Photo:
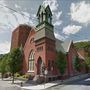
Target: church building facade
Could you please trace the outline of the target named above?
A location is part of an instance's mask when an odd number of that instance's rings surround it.
[[[61,41],[55,38],[54,33],[54,27],[52,23],[52,13],[49,6],[45,7],[42,5],[40,5],[40,6],[37,13],[38,24],[35,28],[27,25],[20,25],[14,30],[12,34],[11,49],[14,48],[20,47],[22,44],[23,50],[23,65],[22,72],[25,73],[29,73],[34,76],[37,75],[43,75],[45,68],[48,72],[48,75],[53,76],[58,76],[59,74],[56,64],[55,65],[57,55],[57,51],[60,51],[66,54],[67,60],[67,67],[65,75],[68,76],[72,76],[76,74],[77,73],[73,67],[74,58],[79,55],[77,52],[77,50],[75,49],[72,41]]]

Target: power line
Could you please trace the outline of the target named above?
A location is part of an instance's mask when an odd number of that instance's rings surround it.
[[[2,6],[9,9],[10,10],[20,14],[26,17],[30,18],[30,17],[24,14],[19,11],[16,10],[4,5],[0,4]]]
[[[24,14],[19,11],[16,10],[4,5],[0,4],[0,6],[2,6],[8,9],[21,15],[22,15],[25,20],[25,18],[26,16],[29,20],[30,22],[30,17]],[[15,14],[11,13],[12,14],[13,14],[15,18],[17,23],[19,24],[18,20]],[[8,23],[13,27],[14,27],[10,22]],[[28,23],[29,25],[29,22]]]

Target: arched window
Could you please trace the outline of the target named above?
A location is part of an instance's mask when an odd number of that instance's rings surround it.
[[[42,23],[43,21],[43,11],[41,15],[42,15],[41,19],[42,17]]]
[[[30,41],[30,43],[33,43],[34,42],[34,38],[31,38]]]
[[[48,18],[48,23],[51,23],[51,17],[49,13]]]
[[[29,58],[29,71],[34,71],[34,52],[35,51],[31,50]]]
[[[39,13],[38,20],[38,25],[40,22],[40,15]]]

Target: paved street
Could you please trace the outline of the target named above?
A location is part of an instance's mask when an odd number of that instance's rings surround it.
[[[10,84],[13,82],[9,79],[4,79],[3,82],[0,78],[0,90],[21,90],[20,87],[19,87],[15,84]],[[17,80],[16,82],[15,80],[15,83],[19,83],[21,82]]]
[[[70,83],[69,84],[61,85],[47,89],[45,90],[90,90],[90,78],[86,79],[83,80]]]
[[[77,81],[70,83],[56,86],[51,88],[45,89],[46,90],[90,90],[90,78],[88,78],[86,79]],[[34,86],[30,86],[30,85],[26,87],[28,88],[24,89],[26,88],[19,89],[21,88],[16,85],[19,84],[21,81],[18,80],[14,82],[18,84],[11,84],[11,80],[10,79],[8,80],[3,80],[5,81],[0,80],[0,90],[31,90],[33,90],[31,89],[36,90],[36,86],[38,90],[44,90],[44,89],[44,85]],[[48,84],[50,83],[46,84],[45,84],[45,88],[55,83],[53,83],[52,81],[52,83]],[[42,88],[42,86],[43,86],[43,87]]]

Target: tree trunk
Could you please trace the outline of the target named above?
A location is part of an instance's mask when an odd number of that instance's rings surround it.
[[[4,74],[2,72],[2,79],[3,81],[3,76]]]
[[[61,82],[63,82],[63,75],[61,75]]]
[[[14,84],[14,73],[12,73],[13,79],[12,80],[12,84]]]

